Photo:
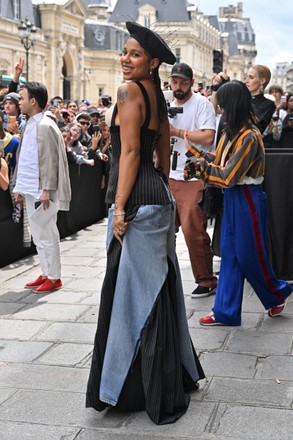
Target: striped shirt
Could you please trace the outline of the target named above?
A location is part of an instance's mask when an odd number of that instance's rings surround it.
[[[198,157],[201,171],[201,177],[206,183],[210,185],[224,188],[246,183],[255,184],[261,183],[263,179],[265,162],[265,154],[262,137],[258,129],[254,125],[252,128],[247,126],[242,128],[238,134],[230,141],[225,133],[221,137],[215,153],[202,151],[200,153],[191,146],[186,155],[189,157],[193,155]]]

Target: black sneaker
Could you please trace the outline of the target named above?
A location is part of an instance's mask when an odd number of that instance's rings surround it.
[[[215,293],[216,291],[217,286],[209,287],[202,286],[198,286],[191,294],[191,297],[194,298],[200,298],[207,297]]]

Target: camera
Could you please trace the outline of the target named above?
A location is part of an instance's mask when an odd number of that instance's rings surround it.
[[[169,90],[167,91],[163,91],[164,97],[167,105],[167,109],[168,115],[170,118],[174,118],[177,114],[182,113],[183,113],[183,107],[171,107],[170,104],[173,101],[174,97],[173,91]]]
[[[224,84],[230,81],[230,80],[229,76],[228,79],[224,79],[221,75],[220,77],[221,78],[221,82],[219,85],[218,83],[212,84],[211,89],[212,91],[216,91]]]
[[[177,139],[175,138],[171,138],[170,143],[170,155],[173,155],[172,162],[171,166],[172,170],[176,170],[177,169],[178,155],[180,155],[180,153],[178,151],[174,150],[174,146],[177,141]]]
[[[171,107],[167,105],[168,116],[171,118],[173,118],[178,114],[182,114],[183,112],[183,107]]]
[[[105,95],[101,97],[101,101],[103,106],[106,107],[107,107],[107,106],[112,104],[112,100],[110,96],[106,95]]]

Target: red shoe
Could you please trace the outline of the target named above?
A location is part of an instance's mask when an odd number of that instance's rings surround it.
[[[48,279],[38,287],[32,291],[35,293],[43,293],[52,292],[61,288],[62,288],[62,281],[59,279],[54,282],[52,280]]]
[[[274,317],[280,315],[284,310],[286,305],[286,301],[285,300],[282,304],[275,306],[271,307],[268,311],[268,315],[271,317]]]
[[[41,274],[36,280],[26,283],[24,287],[28,289],[33,289],[38,287],[42,285],[47,279],[47,277],[43,277]]]
[[[214,315],[214,313],[213,312],[208,315],[199,319],[199,323],[203,326],[215,326],[224,325],[221,323],[216,321]]]

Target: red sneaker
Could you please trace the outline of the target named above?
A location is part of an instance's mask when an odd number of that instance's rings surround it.
[[[42,285],[47,279],[47,277],[43,277],[41,274],[36,280],[26,283],[24,287],[28,289],[33,289]]]
[[[224,325],[221,323],[216,321],[214,315],[214,313],[213,312],[208,315],[199,319],[199,323],[203,326],[215,326]]]
[[[271,317],[274,317],[280,315],[284,310],[286,305],[286,301],[285,300],[282,304],[275,306],[271,307],[268,311],[268,315]]]
[[[34,293],[43,293],[52,292],[61,288],[62,288],[62,281],[59,279],[54,282],[52,280],[48,279],[38,287],[33,290]]]

